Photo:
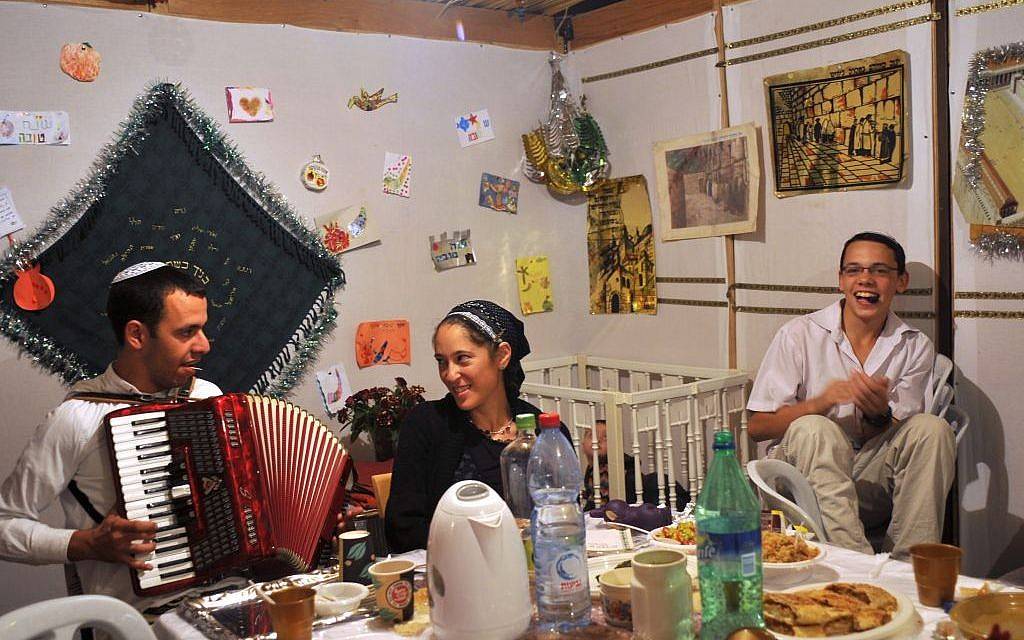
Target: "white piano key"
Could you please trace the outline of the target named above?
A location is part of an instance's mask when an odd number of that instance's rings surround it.
[[[181,484],[183,485],[178,485],[171,488],[170,493],[172,499],[178,499],[186,497],[191,496],[191,487],[187,484]]]
[[[171,495],[170,491],[164,491],[159,493],[150,495],[130,502],[125,503],[125,510],[130,513],[141,509],[152,510],[159,507],[155,506],[158,503],[163,503],[161,506],[171,505]],[[155,505],[151,507],[146,505]]]
[[[149,485],[136,485],[122,489],[123,499],[126,505],[167,491],[170,489],[169,482],[162,482],[164,483]]]
[[[166,432],[162,434],[155,434],[143,437],[130,439],[119,443],[115,443],[115,451],[119,452],[124,451],[141,451],[140,447],[153,444],[170,442]]]
[[[156,534],[158,539],[163,539],[170,540],[178,538],[187,539],[187,531],[185,527],[179,527]],[[163,544],[161,541],[156,544]]]
[[[157,465],[153,467],[145,468],[140,467],[129,469],[130,473],[123,473],[121,476],[121,484],[122,488],[127,488],[137,486],[144,486],[148,484],[154,484],[143,482],[147,480],[158,480],[164,483],[170,475],[169,464]],[[141,473],[144,469],[148,473]]]
[[[140,413],[117,417],[110,420],[111,427],[116,427],[125,425],[129,425],[150,420],[156,418],[163,418],[166,414],[162,411],[155,412],[150,412]]]
[[[170,453],[170,445],[166,444],[149,449],[134,451],[120,451],[116,452],[116,457],[119,467],[123,465],[122,461],[126,461],[129,465],[139,464],[143,464],[157,457],[155,454]]]
[[[112,439],[115,444],[121,442],[127,441],[137,437],[142,437],[150,435],[155,435],[159,433],[167,433],[166,422],[154,423],[156,424],[141,425],[137,427],[120,427],[116,429],[112,429]]]
[[[159,573],[154,571],[144,572],[148,574],[153,574],[144,579],[140,575],[140,588],[144,589],[186,580],[195,576],[194,572],[190,571],[186,573],[165,579],[161,577]]]

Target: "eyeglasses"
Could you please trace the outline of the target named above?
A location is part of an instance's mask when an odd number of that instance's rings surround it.
[[[873,264],[869,266],[864,266],[857,264],[847,264],[841,268],[842,275],[852,277],[857,276],[866,271],[872,276],[883,277],[887,277],[896,273],[899,269],[883,264]]]

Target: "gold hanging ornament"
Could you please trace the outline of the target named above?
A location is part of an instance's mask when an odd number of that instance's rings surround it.
[[[547,122],[522,136],[525,154],[522,164],[523,174],[533,182],[546,185],[552,196],[564,200],[590,191],[599,186],[611,174],[607,147],[596,120],[585,110],[585,103],[578,104],[567,87],[559,67],[561,56],[552,53],[549,62],[552,68],[550,107]]]

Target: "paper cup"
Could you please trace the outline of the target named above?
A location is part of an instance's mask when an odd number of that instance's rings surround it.
[[[376,590],[376,601],[382,618],[387,621],[397,622],[410,620],[414,613],[414,599],[413,580],[415,564],[412,560],[385,560],[370,566],[369,573]]]
[[[910,552],[920,602],[925,606],[940,607],[943,602],[953,601],[959,572],[962,550],[955,546],[933,543],[912,545]]]
[[[371,539],[368,531],[353,530],[338,535],[338,556],[340,568],[340,578],[342,582],[353,582],[366,585],[371,583],[369,572],[369,566],[377,560],[373,552]]]
[[[312,625],[315,609],[315,592],[312,588],[300,587],[289,587],[268,594],[274,604],[267,604],[273,628],[279,640],[310,640],[312,636]]]

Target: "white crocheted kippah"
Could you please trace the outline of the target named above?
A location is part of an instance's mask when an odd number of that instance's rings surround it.
[[[165,262],[158,262],[152,261],[150,262],[141,262],[130,266],[118,273],[111,282],[111,285],[139,276],[162,267],[167,266]]]

